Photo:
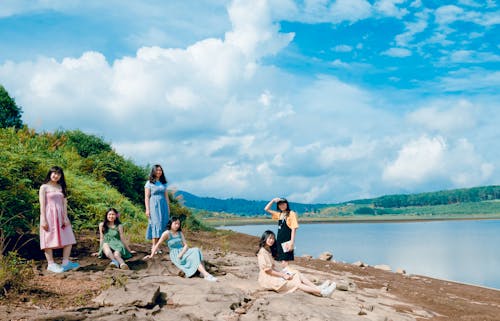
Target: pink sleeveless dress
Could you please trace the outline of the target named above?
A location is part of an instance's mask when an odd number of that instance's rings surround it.
[[[75,244],[76,242],[74,234],[70,225],[63,228],[61,226],[64,221],[64,194],[60,191],[47,191],[45,194],[45,212],[47,223],[49,227],[48,231],[46,231],[40,227],[40,245],[41,249],[56,249],[65,247],[66,245]]]

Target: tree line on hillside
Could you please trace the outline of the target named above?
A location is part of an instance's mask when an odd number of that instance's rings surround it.
[[[366,199],[354,201],[350,203],[359,204],[373,204],[374,207],[379,208],[396,208],[414,206],[430,206],[451,204],[475,202],[488,201],[500,199],[500,186],[494,185],[492,186],[488,186],[450,190],[413,194],[388,195],[372,199]]]
[[[268,201],[260,201],[241,199],[237,198],[221,199],[210,197],[200,197],[184,191],[178,191],[178,194],[181,195],[184,200],[184,205],[191,208],[200,209],[212,212],[227,213],[245,216],[252,216],[265,214],[264,208]],[[299,213],[314,212],[319,212],[319,210],[328,205],[324,204],[306,204],[290,202],[290,208]]]
[[[321,209],[333,207],[341,207],[350,204],[365,206],[360,208],[355,209],[354,214],[364,215],[375,213],[375,209],[388,209],[385,211],[377,210],[376,213],[394,213],[389,210],[395,208],[432,206],[487,201],[496,200],[500,199],[500,186],[485,186],[479,187],[415,194],[401,195],[389,195],[371,199],[367,199],[355,200],[343,203],[335,204],[316,204],[290,203],[291,208],[299,213],[319,213]],[[243,216],[253,216],[265,214],[263,209],[268,201],[260,201],[240,199],[220,199],[209,197],[200,197],[184,191],[177,192],[183,197],[185,206],[192,208],[212,212],[233,214]]]

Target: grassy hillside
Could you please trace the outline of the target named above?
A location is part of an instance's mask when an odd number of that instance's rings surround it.
[[[97,229],[97,225],[103,218],[105,210],[111,206],[117,208],[122,214],[122,220],[134,241],[143,241],[147,221],[144,214],[143,201],[144,192],[143,187],[149,173],[149,169],[138,166],[113,151],[110,144],[95,136],[86,134],[80,131],[61,131],[53,133],[38,133],[25,127],[18,130],[11,128],[0,128],[0,205],[0,237],[8,237],[17,233],[38,233],[39,213],[38,190],[50,167],[56,165],[61,166],[64,170],[68,187],[68,214],[75,230],[86,229]],[[191,217],[191,213],[171,194],[172,214]],[[190,219],[192,224],[198,224]]]

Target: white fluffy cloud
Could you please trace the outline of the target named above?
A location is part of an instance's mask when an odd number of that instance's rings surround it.
[[[474,186],[490,178],[495,168],[493,164],[482,160],[475,150],[474,146],[466,139],[459,139],[453,142],[448,142],[441,136],[429,137],[425,135],[404,144],[399,151],[396,159],[392,161],[384,168],[383,175],[383,179],[391,184],[399,186],[418,185],[426,182],[447,179],[453,187],[469,187]]]
[[[412,54],[410,50],[403,48],[397,48],[393,47],[381,53],[384,55],[395,57],[407,57],[411,55]]]
[[[476,126],[479,115],[477,115],[478,109],[469,102],[465,100],[451,101],[435,101],[433,106],[422,108],[410,113],[408,117],[410,121],[420,125],[433,131],[446,132],[444,133],[457,132],[463,132],[464,130],[468,130]]]
[[[404,186],[408,184],[417,184],[435,175],[439,174],[442,170],[444,155],[447,147],[443,137],[431,137],[423,136],[404,145],[400,150],[396,159],[385,168],[383,174],[383,179],[397,185]]]

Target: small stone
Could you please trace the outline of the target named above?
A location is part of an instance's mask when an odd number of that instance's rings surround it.
[[[365,265],[364,263],[360,261],[355,261],[357,262],[352,263],[352,265],[360,267],[364,267]]]
[[[333,254],[329,252],[323,252],[318,258],[318,259],[326,261],[330,261],[333,257]]]
[[[246,312],[246,310],[244,308],[240,307],[234,310],[234,312],[238,314],[245,314]]]
[[[379,265],[375,265],[374,268],[386,271],[391,271],[391,267],[389,265],[381,264]]]

